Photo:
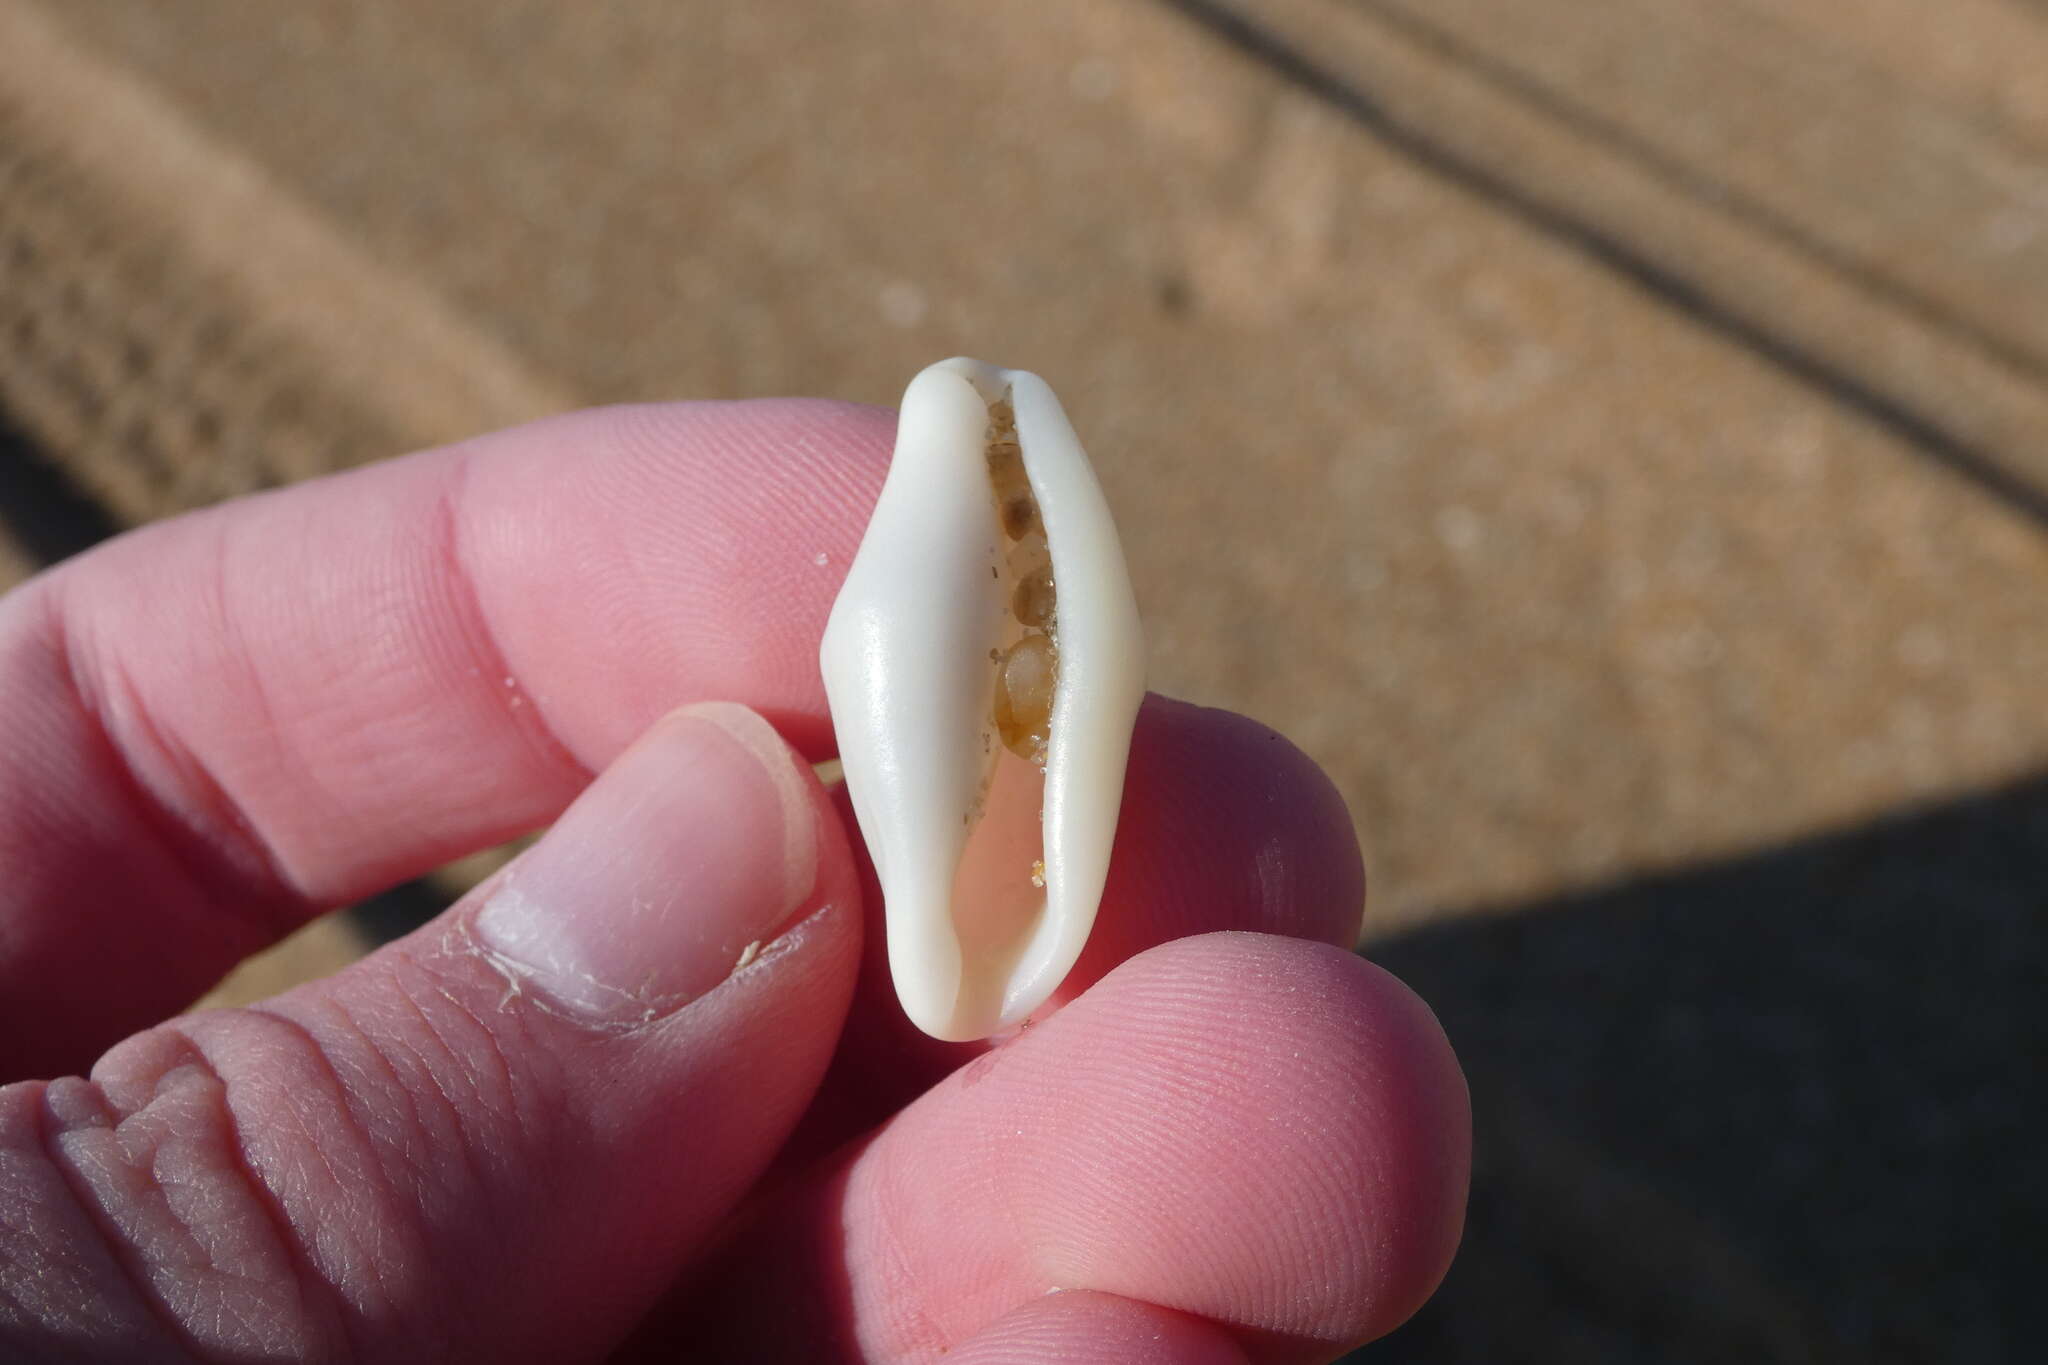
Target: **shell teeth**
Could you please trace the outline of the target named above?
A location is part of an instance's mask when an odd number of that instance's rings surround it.
[[[905,393],[893,466],[826,628],[819,658],[852,804],[882,885],[892,974],[906,1012],[924,1030],[945,1039],[976,1039],[1015,1025],[1048,998],[1077,958],[1093,922],[1108,868],[1132,731],[1142,694],[1142,633],[1117,537],[1098,483],[1056,397],[1038,376],[956,358],[921,371]]]

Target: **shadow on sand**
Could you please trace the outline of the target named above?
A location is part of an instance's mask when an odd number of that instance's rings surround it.
[[[1369,955],[1410,982],[1437,1010],[1472,1077],[1477,1143],[1474,1193],[1462,1255],[1438,1297],[1402,1331],[1352,1357],[1376,1362],[2013,1361],[2040,1359],[2048,1252],[2048,1083],[2048,777],[1736,860],[1424,931],[1375,946]]]

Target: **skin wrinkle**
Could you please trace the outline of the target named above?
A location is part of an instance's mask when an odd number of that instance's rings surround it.
[[[519,1083],[520,1068],[515,1066],[496,1030],[467,1002],[461,999],[440,980],[429,976],[433,991],[486,1041],[491,1059],[496,1064],[498,1081],[509,1105],[513,1123],[518,1132],[530,1134],[541,1130],[541,1112],[523,1093],[526,1088]],[[411,990],[401,988],[401,993],[409,1005],[419,1013],[423,1021],[430,1020],[432,1012],[425,1009]],[[442,1038],[444,1047],[450,1045]]]
[[[398,1115],[400,1130],[408,1135],[425,1132],[426,1124],[415,1093],[403,1081],[396,1064],[385,1050],[372,1045],[349,1011],[334,1003],[329,1011],[333,1027],[352,1033],[362,1043],[360,1060],[354,1065],[375,1067],[382,1073],[387,1093],[395,1095],[405,1111]],[[428,1173],[408,1140],[399,1151],[408,1172],[420,1183]],[[251,1007],[252,1011],[276,1016],[281,1012],[274,1003],[264,1002]],[[351,1085],[347,1087],[352,1094],[360,1090],[360,1086]],[[340,1063],[334,1063],[337,1076],[342,1074]],[[323,1047],[323,1051],[332,1059],[333,1050]]]
[[[511,696],[527,698],[528,704],[517,707],[516,728],[545,768],[556,770],[567,780],[569,790],[579,790],[595,776],[594,771],[576,755],[556,731],[543,706],[511,664],[485,606],[469,564],[464,535],[464,511],[475,457],[466,450],[451,454],[450,471],[431,508],[429,539],[435,560],[443,566],[449,590],[448,600],[459,635],[468,645],[478,677],[494,689],[502,684]]]
[[[266,1010],[238,1012],[240,1018],[272,1026],[272,1035],[261,1039],[265,1053],[276,1036],[295,1056],[312,1062],[316,1075],[324,1079],[329,1110],[335,1110],[351,1149],[365,1157],[374,1198],[386,1208],[406,1207],[391,1184],[389,1173],[375,1154],[379,1149],[368,1125],[357,1111],[353,1093],[328,1053],[304,1025],[285,1015]],[[385,1275],[391,1258],[380,1247],[365,1247],[355,1227],[340,1228],[334,1219],[316,1218],[306,1225],[314,1237],[302,1238],[293,1231],[286,1242],[296,1259],[304,1261],[307,1279],[330,1295],[353,1359],[361,1356],[353,1319],[374,1313],[350,1275],[335,1275],[316,1248],[321,1234],[342,1231],[351,1266],[368,1266],[386,1307],[404,1297]],[[332,1189],[360,1191],[362,1175],[336,1167],[331,1153],[335,1134],[306,1128],[306,1116],[297,1104],[271,1115],[272,1122],[288,1114],[297,1125],[299,1141],[292,1145],[294,1156],[316,1160]],[[236,1126],[236,1148],[251,1183],[283,1227],[294,1231],[301,1225]],[[393,1220],[379,1217],[371,1224],[380,1238]],[[418,1247],[410,1247],[407,1265],[419,1263]],[[189,1038],[203,1055],[208,1055],[205,1042]]]
[[[356,1044],[344,1057],[331,1039],[321,1037],[313,1024],[295,1019],[343,1079],[343,1102],[365,1135],[364,1147],[400,1206],[425,1216],[432,1201],[427,1192],[445,1190],[449,1183],[428,1157],[453,1155],[461,1165],[460,1180],[470,1188],[481,1188],[476,1141],[457,1097],[443,1083],[438,1071],[418,1047],[396,1045],[404,1030],[394,1030],[393,1047],[371,1034],[344,1000],[330,999],[319,1002],[320,1028],[336,1030]],[[437,1100],[455,1134],[451,1142],[413,1141],[426,1136],[422,1087],[409,1081],[400,1056],[409,1057],[428,1082],[424,1090]],[[372,1063],[389,1075],[389,1087],[374,1098],[345,1080],[349,1074]],[[394,1132],[407,1155],[403,1179],[385,1158],[394,1145]],[[432,1028],[427,1035],[446,1053],[448,1044]],[[366,1263],[381,1268],[385,1258],[372,1253]],[[395,1115],[387,1112],[394,1099],[406,1112]],[[387,1301],[395,1295],[387,1282],[383,1287]],[[381,1238],[387,1221],[373,1223]],[[413,1007],[410,997],[401,989],[398,997]]]
[[[45,1083],[27,1082],[0,1088],[0,1170],[8,1179],[0,1189],[0,1322],[43,1325],[44,1330],[74,1338],[92,1338],[135,1353],[166,1340],[148,1303],[133,1293],[113,1256],[113,1247],[96,1231],[91,1212],[72,1195],[39,1130],[44,1125]],[[82,1090],[86,1083],[73,1079],[69,1084]]]
[[[79,643],[55,589],[38,594],[44,617],[44,647],[57,663],[57,679],[72,712],[86,723],[89,741],[139,826],[151,832],[157,847],[187,881],[185,901],[205,907],[202,923],[239,922],[254,930],[254,938],[236,941],[237,950],[273,941],[295,926],[303,905],[265,850],[250,848],[238,859],[165,803],[143,783],[107,721],[103,687],[91,683],[97,671],[82,664]],[[146,709],[134,707],[147,735],[155,737]]]
[[[323,808],[331,813],[346,809],[322,780],[319,768],[286,742],[290,730],[279,723],[279,712],[264,674],[247,645],[249,613],[229,607],[239,580],[232,568],[231,541],[238,523],[229,517],[217,520],[213,526],[211,572],[205,579],[205,599],[212,606],[222,647],[218,661],[224,669],[232,669],[243,685],[237,694],[253,701],[257,714],[257,730],[268,738],[267,752],[292,774],[294,786],[301,792],[319,794]],[[219,819],[260,863],[264,880],[289,889],[303,907],[309,902],[306,879],[292,870],[288,851],[267,835],[246,804],[234,795],[202,752],[179,741],[176,750],[221,803]],[[131,685],[136,717],[160,734],[153,711]]]
[[[96,684],[79,696],[91,699],[89,721],[107,741],[117,782],[134,794],[145,821],[182,867],[218,863],[226,872],[215,875],[209,866],[200,868],[208,918],[213,927],[246,929],[234,939],[241,947],[264,947],[299,926],[306,906],[297,888],[231,795],[194,752],[165,733],[128,678],[114,669],[104,669]],[[163,769],[175,775],[171,794],[144,776],[143,755],[159,758]],[[109,714],[128,717],[118,736]],[[223,893],[210,891],[212,885],[249,889]]]
[[[422,1191],[446,1189],[448,1182],[427,1157],[452,1153],[462,1167],[457,1183],[468,1190],[485,1188],[477,1153],[489,1144],[479,1142],[473,1122],[465,1119],[461,1100],[444,1085],[441,1074],[420,1049],[404,1044],[405,1029],[390,1030],[390,1046],[366,1029],[342,1000],[329,999],[319,1009],[324,1028],[337,1030],[356,1042],[344,1063],[330,1040],[318,1044],[341,1076],[370,1065],[379,1069],[387,1079],[382,1101],[369,1099],[359,1086],[347,1086],[347,1103],[353,1113],[360,1105],[377,1114],[395,1103],[404,1111],[394,1115],[396,1123],[379,1122],[375,1139],[369,1145],[380,1171],[410,1193],[404,1207],[425,1212],[430,1201]],[[409,1082],[393,1051],[402,1046],[436,1099],[454,1138],[438,1142],[421,1107],[422,1087]],[[422,1016],[429,1037],[452,1059],[454,1053],[443,1034]],[[402,1159],[403,1177],[400,1181],[386,1157],[396,1148]],[[395,993],[409,1010],[419,1008],[409,993],[401,988]],[[370,1263],[381,1265],[384,1258],[373,1255]]]
[[[88,1211],[134,1294],[185,1353],[204,1356],[200,1328],[164,1299],[149,1271],[154,1259],[115,1219],[62,1141],[63,1134],[90,1129],[105,1133],[114,1146],[104,1152],[127,1170],[142,1175],[161,1200],[161,1211],[176,1225],[184,1241],[206,1258],[208,1277],[224,1282],[244,1277],[214,1260],[213,1241],[226,1222],[218,1213],[198,1219],[177,1195],[177,1178],[169,1178],[164,1163],[165,1145],[161,1138],[150,1142],[146,1168],[122,1138],[123,1130],[146,1117],[155,1106],[169,1098],[189,1099],[196,1087],[204,1096],[220,1142],[203,1145],[227,1154],[231,1161],[240,1155],[239,1134],[227,1096],[226,1081],[190,1041],[172,1033],[163,1040],[176,1043],[173,1053],[151,1068],[146,1091],[131,1105],[119,1103],[97,1082],[77,1080],[74,1101],[93,1105],[95,1122],[44,1130],[47,1157],[64,1177],[74,1203]],[[250,1201],[266,1225],[272,1245],[293,1262],[294,1239],[268,1208],[262,1188],[244,1163],[229,1170],[236,1194]],[[292,1264],[295,1295],[301,1305],[322,1300],[326,1287],[306,1277]],[[215,1329],[226,1328],[230,1285],[222,1284],[206,1297],[216,1310]],[[40,1113],[46,1125],[57,1122],[46,1088]],[[302,1312],[297,1327],[312,1327],[313,1317]]]
[[[470,1026],[481,1043],[482,1056],[492,1064],[494,1086],[487,1084],[470,1053],[452,1041],[445,1025],[421,1005],[403,971],[391,974],[392,995],[415,1016],[424,1033],[436,1046],[446,1065],[437,1067],[420,1048],[404,1042],[408,1032],[402,1028],[392,1029],[390,1044],[357,1026],[355,1034],[371,1052],[388,1057],[392,1045],[403,1045],[418,1064],[418,1071],[454,1122],[468,1180],[478,1188],[483,1188],[483,1172],[475,1157],[484,1146],[472,1121],[481,1119],[480,1131],[490,1131],[502,1125],[508,1113],[491,1096],[503,1095],[515,1130],[530,1134],[529,1115],[521,1110],[514,1068],[496,1031],[472,1013],[453,993],[437,985],[435,993],[455,1009],[455,1018]],[[451,1086],[451,1076],[468,1080],[470,1105]],[[415,1087],[400,1080],[400,1088],[409,1096],[416,1096]],[[336,1013],[345,1013],[339,1002],[331,1002]]]
[[[201,1064],[214,1076],[220,1091],[222,1118],[229,1139],[222,1145],[237,1164],[238,1183],[264,1217],[285,1254],[298,1285],[302,1304],[319,1306],[307,1313],[309,1326],[316,1315],[331,1330],[327,1335],[339,1337],[346,1349],[345,1361],[361,1358],[351,1330],[350,1315],[343,1310],[338,1288],[317,1272],[297,1228],[287,1214],[271,1184],[259,1175],[245,1142],[226,1077],[190,1037],[183,1039]]]
[[[882,1314],[882,1324],[895,1329],[887,1345],[893,1354],[944,1354],[952,1342],[927,1302],[927,1293],[912,1268],[913,1261],[898,1228],[897,1201],[892,1195],[895,1171],[886,1170],[873,1206],[878,1215],[872,1221],[870,1236],[848,1242],[848,1246],[881,1251],[887,1272],[888,1305]],[[872,1275],[872,1269],[864,1277],[861,1266],[850,1266],[849,1273],[857,1285]],[[871,1239],[880,1246],[870,1247]]]
[[[448,1113],[467,1186],[473,1192],[500,1185],[503,1142],[492,1139],[508,1126],[520,1137],[515,1146],[545,1150],[550,1144],[540,1135],[552,1131],[535,1105],[522,1098],[521,1071],[507,1054],[506,1040],[432,974],[426,974],[436,995],[454,1009],[456,1018],[468,1025],[482,1045],[480,1054],[492,1064],[494,1085],[482,1082],[472,1053],[449,1038],[446,1022],[422,1006],[405,971],[393,973],[393,993],[416,1016],[427,1036],[433,1039],[455,1073],[473,1078],[471,1086],[476,1105],[466,1106],[446,1085],[443,1071],[415,1050],[422,1073]],[[551,1054],[542,1047],[525,1047],[528,1072]],[[381,1057],[387,1056],[384,1045],[359,1028],[355,1032],[369,1050]],[[418,1114],[415,1088],[399,1080],[399,1087]],[[506,1212],[493,1203],[490,1210],[493,1223],[502,1223]],[[539,1088],[559,1089],[559,1083],[552,1077]],[[406,1036],[403,1028],[390,1031],[395,1039]],[[491,1094],[503,1096],[502,1104],[484,1098]]]
[[[36,1111],[36,1138],[45,1161],[61,1177],[73,1205],[85,1212],[123,1279],[123,1286],[133,1300],[143,1306],[163,1336],[187,1354],[197,1355],[198,1342],[163,1298],[149,1276],[146,1258],[122,1229],[62,1145],[70,1129],[59,1124],[49,1105],[49,1088],[43,1087]],[[111,1108],[95,1086],[90,1097],[98,1100],[103,1110]]]
[[[32,1139],[42,1162],[57,1175],[73,1208],[81,1212],[96,1233],[108,1261],[121,1277],[122,1287],[129,1299],[140,1307],[164,1340],[174,1343],[184,1354],[193,1354],[196,1344],[156,1292],[132,1247],[60,1147],[65,1130],[59,1127],[49,1105],[49,1087],[41,1082],[25,1082],[37,1090],[32,1109]],[[104,1107],[104,1096],[94,1087],[90,1096]]]
[[[77,709],[105,745],[116,781],[132,795],[138,814],[197,887],[215,923],[259,909],[264,913],[247,917],[256,934],[254,940],[237,940],[236,951],[275,940],[301,924],[312,905],[303,879],[288,871],[282,852],[207,765],[203,755],[164,732],[155,711],[115,667],[82,648],[58,589],[69,581],[61,573],[41,581],[53,585],[40,593],[64,684]],[[496,702],[511,671],[472,581],[462,548],[460,504],[469,466],[467,457],[455,461],[455,482],[442,490],[431,517],[430,546],[451,590],[448,605],[477,676],[494,690],[482,693]],[[247,685],[236,692],[257,707],[271,758],[287,758],[273,705],[238,638],[245,624],[242,615],[227,606],[227,537],[209,536],[210,570],[198,585],[225,646],[220,660],[240,663]],[[593,773],[555,736],[542,707],[536,703],[519,707],[515,723],[532,751],[551,770],[562,773],[571,792],[588,782]],[[108,697],[124,696],[122,733],[142,740],[186,790],[186,802],[169,801],[141,779],[142,766],[108,720]],[[304,789],[318,789],[309,765],[296,763]],[[523,685],[510,690],[532,699]]]
[[[405,970],[387,976],[391,996],[415,1018],[425,1039],[430,1039],[446,1063],[438,1067],[421,1048],[406,1040],[414,1035],[401,1026],[371,1034],[340,999],[328,1000],[324,1015],[345,1027],[361,1048],[385,1067],[413,1122],[398,1124],[408,1157],[406,1165],[416,1189],[444,1188],[447,1182],[425,1162],[412,1157],[411,1138],[427,1138],[419,1086],[409,1083],[393,1058],[393,1049],[402,1048],[442,1109],[456,1135],[452,1143],[424,1142],[426,1150],[443,1153],[451,1144],[461,1165],[459,1180],[464,1188],[473,1192],[490,1188],[484,1156],[498,1145],[484,1138],[503,1121],[503,1111],[483,1098],[492,1089],[480,1080],[467,1052],[451,1041],[446,1026],[420,1004]],[[436,982],[434,993],[456,1009],[456,1018],[470,1025],[484,1039],[486,1053],[496,1065],[498,1092],[506,1095],[515,1114],[519,1113],[512,1067],[497,1036],[451,992]],[[481,1107],[467,1106],[449,1084],[449,1075],[471,1078],[470,1093]],[[475,1198],[449,1201],[472,1215],[479,1212]],[[450,1311],[466,1317],[459,1302],[436,1306],[436,1314]],[[385,1154],[393,1147],[389,1128],[375,1150]],[[425,1217],[431,1218],[426,1197],[413,1201]],[[487,1206],[493,1225],[503,1221],[494,1203]],[[460,1339],[463,1333],[451,1323],[446,1330],[449,1340]],[[402,946],[389,951],[406,967]],[[515,1121],[524,1134],[523,1119]]]

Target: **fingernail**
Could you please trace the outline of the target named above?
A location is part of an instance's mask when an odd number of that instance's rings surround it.
[[[500,966],[570,1010],[606,1022],[639,1022],[666,1014],[709,991],[783,928],[812,893],[816,875],[816,815],[790,752],[764,719],[741,705],[715,704],[683,709],[664,718],[598,777],[541,840],[507,869],[476,915],[472,931]]]

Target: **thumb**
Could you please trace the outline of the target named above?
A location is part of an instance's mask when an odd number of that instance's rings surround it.
[[[81,1350],[175,1348],[206,1358],[483,1358],[598,1354],[617,1339],[760,1173],[810,1098],[839,1032],[859,956],[857,894],[845,840],[815,779],[760,717],[737,706],[708,706],[668,716],[604,773],[535,847],[435,923],[336,976],[254,1008],[177,1019],[115,1047],[86,1079],[0,1089],[0,1319],[15,1342]]]

